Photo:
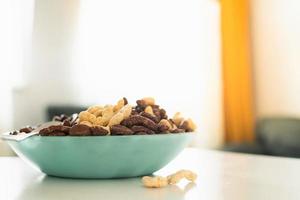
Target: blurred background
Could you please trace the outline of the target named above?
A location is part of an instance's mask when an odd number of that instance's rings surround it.
[[[158,104],[167,109],[169,116],[180,110],[185,116],[193,118],[198,125],[198,136],[192,145],[203,148],[212,148],[232,151],[284,156],[300,157],[300,112],[300,37],[300,2],[296,0],[158,0],[149,1],[131,0],[126,1],[116,0],[104,1],[92,0],[0,0],[0,88],[1,94],[0,131],[3,132],[46,121],[55,113],[79,111],[92,104],[102,104],[113,103],[125,95],[131,104],[137,99],[146,96],[154,96]],[[0,155],[9,155],[11,150],[0,140]]]

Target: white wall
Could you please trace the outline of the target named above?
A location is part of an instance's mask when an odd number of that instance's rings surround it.
[[[176,111],[181,111],[185,116],[193,118],[199,126],[198,143],[204,146],[216,146],[222,142],[222,109],[220,51],[220,9],[219,2],[214,0],[154,0],[150,1],[130,0],[125,1],[121,0],[100,1],[94,0],[86,0],[81,2],[78,38],[78,55],[74,58],[76,79],[82,81],[78,85],[78,98],[87,104],[115,102],[121,96],[127,96],[132,103],[138,98],[145,96],[152,96],[157,98],[157,103],[166,108],[171,117]]]
[[[256,104],[257,113],[258,117],[262,117],[272,115],[283,115],[300,116],[300,0],[252,0],[252,26],[254,67]]]
[[[50,104],[74,104],[79,103],[76,94],[76,88],[72,81],[72,51],[78,15],[79,4],[79,0],[37,0],[35,4],[32,37],[32,44],[30,45],[31,53],[26,55],[28,58],[28,62],[24,63],[24,84],[19,88],[15,90],[13,94],[14,108],[14,127],[17,128],[26,125],[41,123],[45,121],[45,113],[46,107]]]
[[[124,96],[128,97],[132,104],[135,99],[145,96],[153,96],[157,98],[158,103],[167,109],[172,116],[176,111],[181,111],[185,116],[193,118],[199,126],[198,145],[213,147],[222,142],[222,108],[220,54],[220,9],[218,1],[212,0],[156,0],[150,1],[130,0],[126,1],[120,0],[101,1],[93,0],[76,1],[72,0],[37,0],[36,5],[33,32],[32,60],[25,69],[25,86],[14,93],[14,126],[19,127],[25,124],[34,124],[42,122],[46,106],[51,103],[62,104],[101,104],[112,103]],[[75,30],[79,31],[74,39]]]
[[[0,101],[1,105],[0,120],[0,133],[11,130],[13,126],[14,117],[12,113],[13,111],[13,101],[12,88],[19,86],[22,81],[22,75],[23,71],[22,69],[24,61],[24,55],[26,51],[25,45],[29,42],[31,34],[31,24],[33,16],[32,12],[34,3],[33,0],[1,0],[0,3],[0,64]],[[8,146],[0,139],[0,155],[9,155],[10,153]]]

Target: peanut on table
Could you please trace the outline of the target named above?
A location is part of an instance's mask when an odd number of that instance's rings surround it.
[[[189,181],[194,182],[197,178],[197,174],[189,170],[179,170],[177,172],[166,177],[158,176],[150,177],[152,176],[145,176],[142,178],[142,182],[145,187],[154,188],[158,188],[165,187],[169,185],[177,184],[178,183],[183,179],[185,178],[186,179]]]

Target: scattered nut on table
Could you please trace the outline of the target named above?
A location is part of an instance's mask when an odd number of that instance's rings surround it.
[[[197,178],[197,174],[189,170],[179,170],[177,172],[166,177],[159,176],[155,176],[151,177],[152,176],[146,176],[142,177],[142,182],[145,187],[152,188],[158,188],[165,187],[168,185],[176,184],[180,182],[184,178],[188,180],[188,181],[195,182]]]

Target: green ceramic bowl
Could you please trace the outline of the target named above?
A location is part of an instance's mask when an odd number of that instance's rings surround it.
[[[49,137],[37,136],[33,136],[19,142],[15,141],[7,140],[8,143],[16,153],[23,159],[28,161],[35,166],[48,175],[72,178],[114,178],[133,177],[151,174],[165,166],[173,159],[186,147],[196,133],[181,133],[178,134],[144,135],[128,136],[86,136],[82,137],[62,136],[53,136]]]

